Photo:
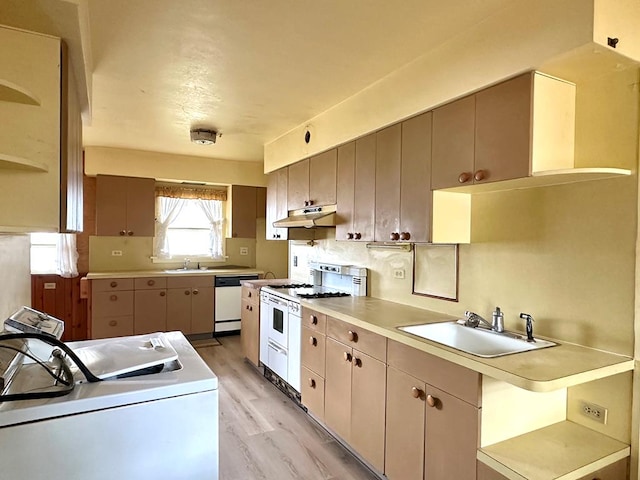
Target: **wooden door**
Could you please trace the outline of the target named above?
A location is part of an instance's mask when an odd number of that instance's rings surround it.
[[[155,180],[151,178],[126,178],[127,190],[127,206],[126,227],[128,236],[138,236],[153,237],[155,234]]]
[[[278,220],[277,215],[278,214],[277,205],[278,173],[273,172],[269,174],[268,173],[266,199],[266,240],[272,240],[276,239],[276,232],[278,230],[273,227],[273,222]]]
[[[282,168],[276,172],[277,186],[276,213],[276,217],[274,221],[284,218],[288,216],[288,209],[289,209],[287,200],[288,190],[288,168]],[[288,236],[288,228],[280,228],[275,229],[276,239],[281,240],[287,240]]]
[[[479,443],[479,425],[480,417],[478,408],[432,386],[427,384],[425,392],[427,396],[425,439],[425,480],[476,479],[476,454]],[[431,407],[430,399],[434,399]]]
[[[432,208],[431,179],[431,146],[432,112],[427,112],[402,123],[402,150],[400,200],[400,240],[408,240],[418,242],[430,242],[430,217]]]
[[[243,355],[256,366],[259,366],[259,346],[260,342],[259,309],[259,303],[252,302],[243,298],[241,312],[241,340]]]
[[[127,185],[125,177],[121,177],[108,175],[97,175],[96,184],[96,234],[99,236],[117,236],[126,234]]]
[[[301,333],[301,364],[323,377],[325,376],[326,343],[326,339],[324,335],[307,327],[303,326]]]
[[[472,184],[474,163],[475,121],[475,96],[471,95],[433,110],[432,143],[432,166],[431,189],[438,189],[458,186],[462,184]]]
[[[307,407],[308,411],[320,420],[324,420],[325,398],[324,399],[325,385],[325,380],[319,375],[303,366],[301,368],[301,400],[303,405]]]
[[[352,362],[351,415],[351,432],[350,443],[359,454],[379,471],[384,472],[385,448],[385,421],[386,389],[386,369],[384,363],[354,349]]]
[[[350,443],[351,407],[351,367],[352,349],[345,345],[327,336],[326,343],[325,392],[325,424],[344,440]]]
[[[214,290],[212,278],[210,276],[211,286],[196,286],[191,289],[191,332],[196,334],[199,333],[213,333],[214,329]]]
[[[399,240],[400,206],[401,149],[402,128],[399,123],[377,132],[376,137],[375,191],[375,223],[374,240],[379,241],[390,241]]]
[[[189,334],[193,333],[191,327],[191,288],[187,287],[167,288],[167,305],[166,309],[167,321],[167,331],[179,330],[185,334]]]
[[[425,384],[411,376],[392,367],[387,367],[387,394],[385,475],[391,480],[422,480],[424,467],[425,413]]]
[[[476,93],[476,122],[474,183],[482,183],[526,177],[530,174],[532,106],[533,73],[528,73]]]
[[[309,167],[309,199],[314,206],[331,205],[336,204],[336,191],[337,153],[337,149],[333,149],[310,158]]]
[[[355,240],[370,241],[374,240],[375,206],[375,183],[376,175],[375,171],[376,157],[376,134],[371,134],[356,140],[355,157],[354,208],[354,218],[353,227]]]
[[[335,236],[336,240],[346,240],[353,239],[354,205],[355,181],[355,142],[351,142],[339,147],[337,153],[337,169],[336,190],[337,212],[336,232]]]
[[[232,212],[231,219],[231,238],[256,238],[257,198],[257,187],[237,185],[231,186],[232,193],[231,198],[231,208]]]
[[[167,319],[166,315],[167,311],[167,289],[147,289],[145,290],[136,290],[134,293],[134,334],[144,334],[167,330]]]
[[[301,209],[308,205],[309,198],[309,158],[288,166],[288,173],[287,198],[287,209],[290,210]]]

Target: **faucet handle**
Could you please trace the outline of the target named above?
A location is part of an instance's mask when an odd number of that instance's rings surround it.
[[[530,314],[524,313],[520,313],[520,318],[525,320],[526,321],[526,325],[527,341],[530,342],[535,342],[535,338],[533,336],[533,324],[534,320],[532,316]]]

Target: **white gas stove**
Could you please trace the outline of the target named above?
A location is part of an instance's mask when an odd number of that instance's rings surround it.
[[[289,283],[283,280],[283,284],[273,284],[261,288],[260,328],[260,361],[265,365],[265,376],[275,381],[281,389],[288,390],[290,386],[294,392],[286,392],[294,397],[300,393],[300,363],[301,311],[300,300],[305,299],[315,299],[351,296],[367,296],[367,268],[314,262],[310,264],[309,283]]]

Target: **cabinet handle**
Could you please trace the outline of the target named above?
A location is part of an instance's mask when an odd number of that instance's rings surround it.
[[[393,241],[395,241],[399,239],[400,237],[400,235],[396,232],[391,232],[390,236],[390,240]]]
[[[426,396],[426,402],[429,407],[435,407],[437,404],[439,400],[435,397],[434,397],[430,394]]]
[[[400,235],[400,240],[410,240],[411,236],[409,232],[401,232]]]
[[[356,240],[360,240],[361,238],[361,233],[355,233],[355,238]]]
[[[110,298],[111,301],[117,301],[118,298],[117,295],[111,295]]]
[[[190,295],[190,290],[185,290],[184,294],[186,295]]]
[[[124,236],[126,233],[126,231],[125,230],[121,230],[119,233],[120,236]]]
[[[318,324],[318,320],[316,316],[314,315],[310,315],[310,322],[312,325],[316,325]]]
[[[475,172],[474,176],[474,180],[477,181],[481,181],[487,178],[487,175],[485,170],[479,170]]]
[[[118,285],[119,284],[115,281],[113,281],[110,283],[110,287],[113,288],[117,287]]]
[[[198,289],[194,289],[193,291],[193,295],[197,295],[199,292],[199,290]]]
[[[129,236],[133,236],[134,232],[132,231],[128,231],[127,234]]]
[[[347,234],[347,239],[350,240],[354,239],[354,234],[350,232],[348,233]]]
[[[412,393],[413,398],[422,398],[424,394],[424,392],[420,389],[419,388],[414,386],[411,390],[411,395]]]
[[[358,341],[358,337],[357,333],[352,331],[348,331],[348,335],[347,336],[349,341],[353,342],[357,342]]]
[[[309,387],[316,389],[316,383],[314,379],[310,378],[308,380]]]
[[[166,295],[166,291],[161,291],[160,294],[161,297],[164,297]]]
[[[147,284],[148,286],[152,286],[155,285],[155,281],[153,280],[148,280]]]
[[[117,322],[116,320],[112,320],[109,322],[109,326],[113,327],[117,326]]]
[[[309,344],[312,346],[316,346],[317,344],[317,339],[315,337],[311,336],[310,338],[309,336]]]
[[[362,367],[362,362],[360,358],[354,357],[353,360],[354,365],[357,367]]]
[[[350,362],[351,362],[352,358],[352,355],[348,352],[344,352],[343,356],[345,361]]]
[[[249,297],[247,298],[251,298],[252,297],[252,293],[253,292],[249,291],[247,296]]]
[[[252,311],[253,310],[251,305],[250,307],[249,305],[249,311]]]
[[[462,183],[466,183],[471,180],[472,177],[470,172],[464,172],[460,174],[458,178],[458,182],[462,184]]]

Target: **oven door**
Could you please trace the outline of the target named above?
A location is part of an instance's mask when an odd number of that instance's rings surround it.
[[[267,327],[267,337],[286,349],[288,348],[288,332],[289,328],[288,309],[288,302],[285,300],[275,296],[269,295],[267,299],[267,305],[268,311],[266,327]]]

